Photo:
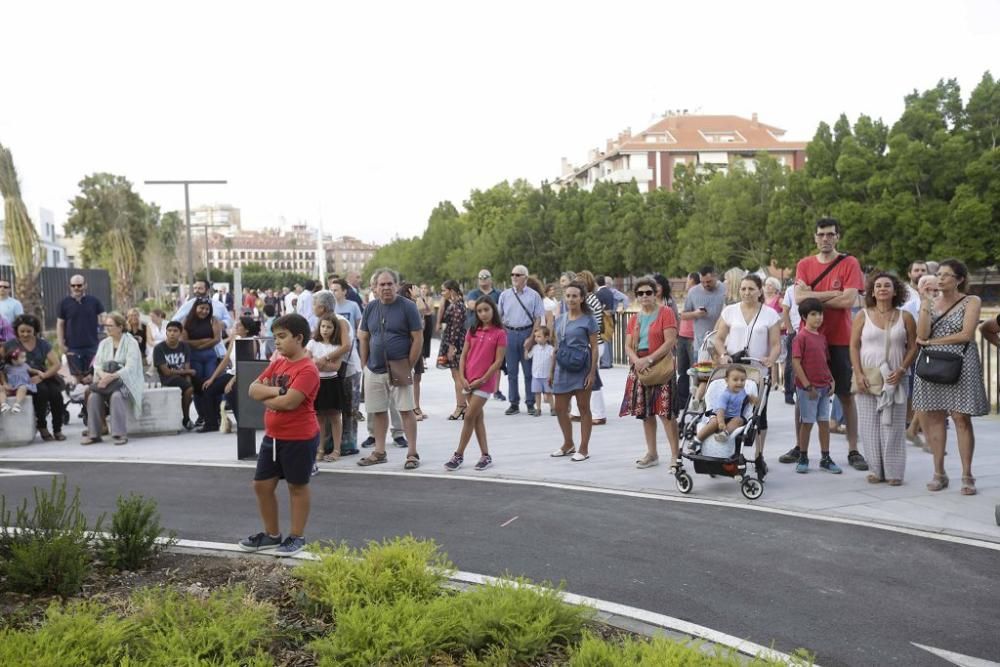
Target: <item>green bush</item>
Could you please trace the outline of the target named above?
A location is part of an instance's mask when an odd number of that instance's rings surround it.
[[[100,666],[118,664],[127,654],[127,643],[135,630],[130,623],[107,614],[104,606],[97,603],[85,601],[76,603],[64,608],[56,602],[49,606],[43,624],[37,629],[0,631],[0,665],[31,665],[35,667],[63,667],[70,664],[76,667]]]
[[[163,531],[155,500],[147,499],[140,495],[130,494],[128,498],[119,496],[117,500],[117,508],[111,519],[110,532],[98,540],[98,550],[103,560],[112,567],[124,570],[135,570],[147,563],[164,550],[176,542],[175,535],[172,531],[166,541],[158,542],[159,537]]]
[[[0,496],[0,553],[5,560],[2,565],[8,587],[12,590],[29,593],[40,592],[69,596],[78,592],[91,566],[92,556],[89,545],[90,536],[87,519],[80,508],[79,489],[68,499],[65,478],[54,478],[49,491],[36,487],[34,491],[34,508],[29,512],[27,498],[16,509],[13,520],[6,506],[6,497]],[[101,514],[93,529],[99,531],[103,519]]]
[[[567,667],[759,667],[785,665],[784,661],[774,661],[762,658],[747,658],[730,649],[717,648],[713,651],[705,651],[698,642],[687,642],[658,637],[649,640],[626,638],[619,642],[609,642],[591,634],[586,634],[579,645],[571,649]],[[811,659],[797,652],[793,657],[793,665],[812,665]]]
[[[403,598],[424,602],[440,595],[444,583],[455,568],[433,541],[422,541],[410,536],[387,539],[381,543],[372,541],[364,549],[356,550],[346,545],[313,548],[320,560],[305,562],[295,569],[294,575],[302,581],[305,596],[325,611],[338,613],[350,607],[392,603]]]
[[[274,626],[277,616],[275,606],[255,600],[242,586],[218,589],[205,597],[164,589],[145,589],[132,597],[136,609],[133,619],[137,626],[135,664],[162,666],[205,664],[216,665],[271,665],[272,661],[267,652],[267,647],[274,638]]]

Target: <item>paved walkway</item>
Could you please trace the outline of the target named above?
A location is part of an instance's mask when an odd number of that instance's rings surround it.
[[[793,409],[776,399],[769,408],[770,433],[765,454],[771,468],[764,495],[752,504],[768,508],[825,515],[1000,542],[1000,526],[996,525],[995,508],[1000,502],[1000,417],[990,416],[974,420],[978,446],[974,466],[979,494],[973,497],[961,497],[958,486],[960,471],[954,436],[950,430],[946,464],[953,486],[937,494],[924,489],[932,471],[930,454],[908,445],[907,477],[901,488],[867,484],[865,474],[846,466],[846,438],[832,435],[831,453],[844,469],[843,475],[831,475],[814,468],[808,475],[795,474],[792,466],[778,463],[777,457],[792,446]],[[451,474],[442,468],[456,445],[461,423],[445,420],[455,404],[449,375],[433,368],[424,377],[422,407],[430,417],[419,425],[419,449],[423,463],[418,472],[425,475],[484,477],[570,485],[680,497],[665,464],[645,470],[635,469],[634,462],[644,451],[641,425],[636,420],[616,417],[626,372],[621,368],[603,372],[609,424],[594,428],[590,460],[578,463],[549,457],[549,453],[562,443],[555,417],[504,416],[505,403],[490,401],[486,425],[495,466],[480,474],[471,469],[478,453],[474,441],[468,448],[465,467]],[[194,463],[236,463],[235,435],[190,433],[177,436],[137,437],[121,448],[106,443],[82,448],[78,443],[83,428],[76,418],[65,430],[70,439],[62,443],[35,443],[25,447],[0,448],[0,468],[5,460],[88,460],[157,461]],[[690,498],[748,505],[733,480],[696,475]],[[362,470],[353,456],[321,467],[358,473],[402,472],[404,451],[389,446],[389,463]],[[661,461],[667,461],[665,436],[660,432]]]

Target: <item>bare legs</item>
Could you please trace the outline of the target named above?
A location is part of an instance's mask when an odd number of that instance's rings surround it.
[[[557,417],[564,441],[562,447],[565,451],[574,448],[572,423],[570,419],[569,404],[571,398],[575,398],[580,412],[581,436],[578,452],[585,456],[589,455],[589,444],[592,428],[592,417],[590,409],[590,399],[591,391],[587,389],[563,394],[555,394],[555,406]]]
[[[484,415],[484,406],[487,400],[477,395],[470,395],[468,399],[468,405],[456,453],[460,456],[464,456],[464,452],[474,432],[482,455],[486,455],[489,453],[486,434]]]

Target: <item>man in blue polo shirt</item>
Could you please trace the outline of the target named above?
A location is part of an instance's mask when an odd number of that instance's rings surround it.
[[[542,297],[532,289],[527,287],[528,269],[522,265],[517,265],[511,270],[512,287],[502,291],[498,301],[498,310],[507,335],[506,360],[510,405],[504,414],[511,415],[519,413],[520,394],[518,387],[519,372],[523,370],[525,383],[525,401],[529,414],[533,414],[535,403],[535,396],[531,389],[531,361],[526,356],[525,341],[531,338],[534,329],[544,321],[545,313]]]
[[[83,275],[73,275],[69,281],[70,295],[62,300],[59,306],[57,318],[57,339],[67,358],[71,373],[82,381],[84,377],[90,375],[92,362],[97,350],[99,323],[105,315],[104,305],[95,297],[86,293],[86,283]]]

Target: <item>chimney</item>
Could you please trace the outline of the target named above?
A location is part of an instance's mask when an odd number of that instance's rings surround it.
[[[561,175],[565,176],[573,172],[573,168],[567,158],[563,157],[561,159]]]
[[[753,112],[752,114],[751,121],[751,126],[755,128],[759,127],[758,116],[757,112]]]

